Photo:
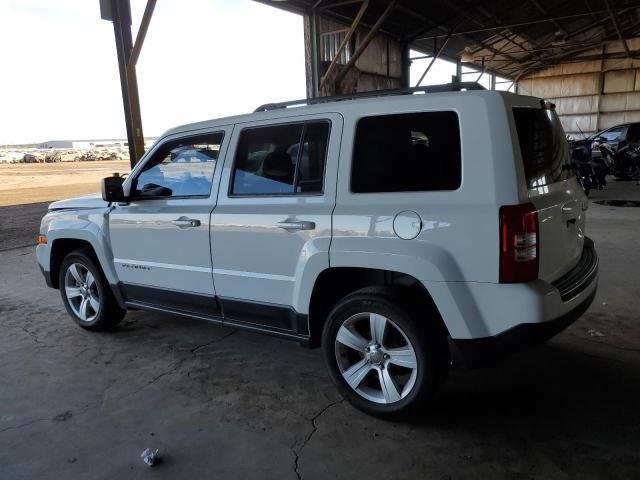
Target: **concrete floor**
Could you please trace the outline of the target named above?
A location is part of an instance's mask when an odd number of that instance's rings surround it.
[[[429,414],[418,421],[394,424],[368,417],[341,401],[326,374],[319,350],[307,350],[287,341],[227,329],[199,321],[144,312],[131,312],[115,333],[95,334],[80,329],[66,316],[57,291],[46,288],[36,265],[33,248],[2,248],[32,242],[33,216],[41,215],[35,207],[0,211],[0,317],[0,479],[211,478],[343,479],[576,478],[640,478],[640,302],[640,208],[617,208],[591,204],[588,232],[596,242],[601,259],[600,291],[593,305],[581,320],[546,344],[516,355],[501,365],[476,371],[453,367],[450,382]],[[594,192],[592,198],[640,199],[640,188],[631,183],[613,182],[605,192]],[[159,448],[165,461],[150,470],[139,457],[146,447]],[[8,218],[22,213],[23,237],[7,230]]]

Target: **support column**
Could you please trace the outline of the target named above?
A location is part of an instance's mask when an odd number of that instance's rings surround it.
[[[453,83],[460,82],[462,81],[462,62],[460,58],[458,58],[456,62],[456,73],[452,80]]]
[[[412,61],[410,59],[410,47],[408,42],[404,42],[402,45],[402,65],[401,88],[410,88],[410,70]]]
[[[319,96],[319,85],[320,81],[319,74],[318,22],[318,15],[315,9],[312,9],[310,13],[304,17],[305,54],[307,93],[307,98],[314,98]]]
[[[131,30],[131,13],[129,0],[111,0],[109,4],[110,11],[106,12],[101,1],[102,17],[113,21],[114,30],[124,109],[131,166],[133,167],[144,153],[144,143],[136,72],[134,66],[130,62],[133,46]]]

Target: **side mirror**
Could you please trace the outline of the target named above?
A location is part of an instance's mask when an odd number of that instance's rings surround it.
[[[101,187],[103,200],[110,202],[121,202],[126,201],[123,189],[123,184],[124,178],[115,175],[110,177],[106,177],[102,179],[102,185]]]
[[[607,143],[607,141],[605,137],[598,137],[594,140],[598,143]]]

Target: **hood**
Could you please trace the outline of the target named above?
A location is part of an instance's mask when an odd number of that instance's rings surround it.
[[[103,200],[101,194],[97,193],[93,194],[54,202],[49,205],[49,210],[74,209],[86,209],[105,208],[110,204]]]

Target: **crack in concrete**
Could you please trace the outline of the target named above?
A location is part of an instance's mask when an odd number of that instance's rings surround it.
[[[42,418],[34,419],[19,425],[14,426],[10,426],[0,430],[0,434],[1,433],[11,430],[15,430],[23,428],[39,422],[50,421],[54,423],[58,423],[65,422],[73,417],[71,409],[50,418]],[[86,406],[85,408],[80,410],[81,411],[86,410]]]
[[[113,400],[121,400],[128,397],[136,394],[152,385],[162,378],[168,375],[175,373],[186,360],[187,359],[180,359],[175,362],[165,371],[157,375],[148,382],[139,388],[135,390],[118,397],[113,398]]]
[[[40,341],[35,333],[30,331],[25,328],[27,327],[21,327],[21,330],[27,334],[34,342],[42,346],[44,346],[43,342]]]
[[[121,400],[127,397],[134,395],[147,388],[161,379],[166,376],[171,375],[177,371],[189,358],[181,358],[173,363],[167,370],[155,376],[148,382],[139,388],[119,397],[114,398],[114,400]],[[224,340],[237,332],[237,330],[234,330],[229,333],[206,343],[192,348],[189,352],[195,357],[197,351],[210,345]]]
[[[202,349],[210,345],[220,342],[237,333],[239,331],[234,329],[232,331],[220,337],[200,345],[198,345],[189,350],[190,356],[186,356],[172,363],[169,368],[157,375],[140,387],[126,394],[114,398],[112,399],[118,401],[136,394],[154,384],[164,377],[175,373],[188,359],[197,357],[197,352]],[[10,426],[0,430],[1,433],[11,430],[17,430],[39,422],[48,421],[60,421],[58,416],[51,418],[42,418],[34,419],[19,425]],[[43,347],[48,346],[39,340],[34,333],[29,331],[25,328],[21,326],[21,330],[25,333],[35,342],[37,347]],[[99,403],[85,405],[77,411],[83,414],[87,409],[99,407]],[[315,419],[323,413],[328,408],[334,404],[330,404],[311,420],[315,430]],[[66,421],[67,415],[70,417],[70,411],[63,413]],[[88,347],[80,351],[83,352],[92,348]],[[308,440],[313,433],[305,440],[305,445]]]
[[[340,399],[340,400],[332,402],[327,405],[314,416],[310,420],[311,425],[312,429],[306,436],[300,447],[297,450],[295,447],[295,442],[291,449],[294,455],[294,472],[299,480],[302,480],[302,474],[300,471],[300,466],[299,464],[302,451],[310,441],[317,431],[318,429],[317,420],[328,410],[332,407],[340,403],[344,402],[344,399]]]
[[[28,426],[32,424],[48,420],[51,420],[46,418],[45,418],[41,418],[39,419],[35,419],[16,426],[10,426],[0,430],[0,433],[2,433],[9,430],[15,430],[23,428]]]
[[[199,350],[213,344],[220,342],[237,333],[237,330],[232,330],[231,332],[226,334],[219,338],[213,340],[201,345],[199,345],[195,347],[190,350],[190,353],[194,354]]]

